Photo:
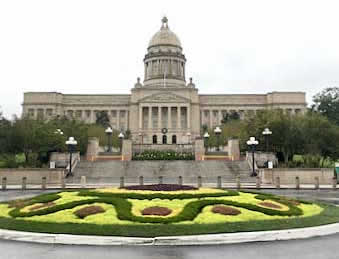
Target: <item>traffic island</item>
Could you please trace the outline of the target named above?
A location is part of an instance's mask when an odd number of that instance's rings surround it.
[[[171,186],[167,185],[151,186],[144,185],[132,188],[109,188],[89,190],[69,191],[40,195],[29,199],[12,201],[0,203],[0,224],[1,232],[0,237],[7,239],[15,237],[21,240],[26,238],[37,241],[40,234],[43,239],[58,243],[65,243],[62,238],[83,244],[91,240],[96,244],[180,244],[194,244],[195,239],[197,243],[206,244],[230,242],[233,236],[234,240],[248,240],[243,236],[253,237],[259,242],[258,236],[273,236],[274,240],[279,238],[279,230],[285,237],[300,238],[291,232],[305,233],[305,229],[311,229],[312,235],[321,233],[312,227],[339,222],[339,208],[326,204],[297,200],[281,196],[240,191],[205,188],[190,188],[186,186],[176,185]],[[339,230],[338,223],[326,226],[320,226],[328,231],[329,227],[334,226],[331,232]],[[105,236],[102,242],[96,239]],[[18,232],[25,237],[20,238]]]

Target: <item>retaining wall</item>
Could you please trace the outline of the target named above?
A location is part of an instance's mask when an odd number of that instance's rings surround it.
[[[315,180],[315,176],[319,178],[319,184],[331,184],[334,176],[334,170],[330,168],[313,168],[309,169],[299,168],[276,168],[272,169],[260,169],[260,175],[262,183],[267,184],[275,184],[276,177],[280,177],[280,184],[295,184],[295,179],[298,175],[301,184],[314,184]]]
[[[7,179],[7,184],[21,184],[22,182],[22,178],[25,177],[27,178],[27,184],[41,184],[42,182],[42,177],[46,177],[46,183],[49,184],[59,184],[64,174],[64,169],[28,169],[24,168],[22,169],[18,168],[20,169],[0,169],[0,182],[5,176]]]

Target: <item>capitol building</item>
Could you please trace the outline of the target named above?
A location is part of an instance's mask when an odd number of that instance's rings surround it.
[[[176,34],[170,30],[167,18],[163,17],[160,29],[150,40],[144,60],[144,76],[143,81],[138,78],[130,94],[64,94],[56,92],[24,92],[23,115],[38,118],[48,119],[59,116],[65,116],[83,121],[87,123],[94,123],[96,119],[96,113],[100,111],[107,111],[112,128],[122,131],[130,129],[134,143],[181,144],[193,140],[200,135],[202,125],[206,125],[210,128],[220,125],[224,114],[237,111],[241,118],[255,113],[259,110],[270,109],[281,109],[285,112],[293,114],[306,112],[305,92],[272,92],[264,94],[199,94],[197,86],[191,78],[187,80],[185,70],[186,60],[181,42]]]

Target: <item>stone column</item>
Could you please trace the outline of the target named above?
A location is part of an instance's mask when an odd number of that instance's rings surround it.
[[[185,63],[183,63],[183,78],[185,81]]]
[[[211,110],[209,110],[209,128],[212,129],[213,127],[213,123],[212,119],[213,111]]]
[[[162,111],[161,106],[158,106],[158,128],[161,129],[162,127]]]
[[[120,124],[120,110],[117,110],[117,119],[116,117],[117,124],[117,128],[120,132],[121,129]]]
[[[181,129],[181,107],[179,106],[177,106],[177,128],[180,129]]]
[[[216,124],[221,125],[222,115],[221,110],[218,110],[218,123]]]
[[[188,106],[187,107],[187,117],[186,115],[187,121],[187,128],[190,129],[191,127],[191,109],[190,105]]]
[[[143,129],[143,107],[141,106],[139,106],[139,130]]]
[[[171,108],[169,105],[168,110],[168,124],[167,122],[168,126],[169,129],[172,128],[172,123],[171,112]]]
[[[151,129],[152,127],[152,107],[150,106],[148,106],[148,129]]]

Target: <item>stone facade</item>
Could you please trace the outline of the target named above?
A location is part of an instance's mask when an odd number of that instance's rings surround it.
[[[97,111],[106,111],[110,117],[111,127],[123,131],[129,128],[132,134],[132,138],[135,143],[162,143],[173,144],[177,143],[184,144],[190,142],[200,135],[200,127],[205,124],[211,128],[220,125],[224,114],[228,112],[237,111],[241,118],[255,113],[259,110],[268,109],[283,109],[286,113],[304,113],[306,109],[305,92],[273,92],[265,94],[241,94],[199,95],[198,90],[191,78],[186,84],[185,68],[186,60],[179,38],[169,29],[167,18],[163,17],[161,29],[151,38],[144,60],[144,80],[142,84],[139,79],[129,95],[83,95],[65,94],[54,92],[24,92],[23,115],[32,117],[49,119],[58,116],[66,116],[84,121],[88,123],[95,123]]]

